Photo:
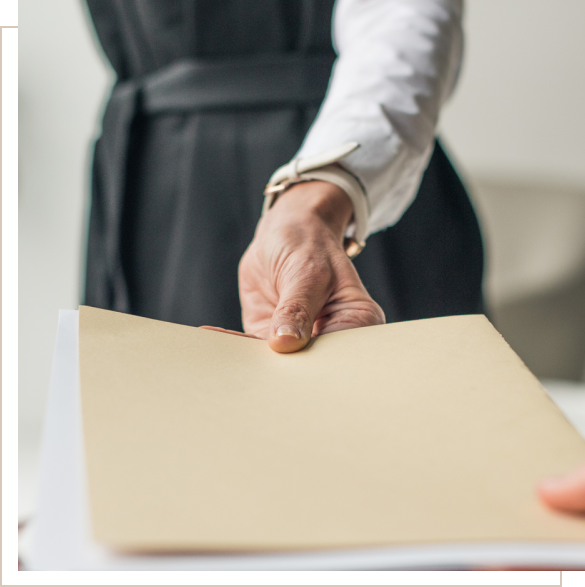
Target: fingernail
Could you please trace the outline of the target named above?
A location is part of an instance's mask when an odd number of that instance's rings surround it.
[[[277,337],[287,336],[291,336],[298,340],[300,338],[300,334],[298,330],[294,327],[290,325],[281,325],[276,332]]]

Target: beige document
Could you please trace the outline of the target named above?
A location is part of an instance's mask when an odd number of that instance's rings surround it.
[[[548,511],[537,499],[533,488],[540,478],[567,471],[585,460],[585,443],[545,394],[544,390],[484,316],[461,316],[397,323],[318,336],[304,352],[278,356],[262,341],[90,308],[80,307],[80,364],[83,422],[94,538],[110,547],[138,551],[314,549],[459,542],[528,541],[585,541],[585,519]]]

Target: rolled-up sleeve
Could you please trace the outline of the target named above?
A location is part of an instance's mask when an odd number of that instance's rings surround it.
[[[327,96],[297,156],[306,158],[350,141],[357,141],[362,147],[341,161],[342,165],[360,181],[366,193],[369,208],[368,235],[397,222],[414,198],[432,151],[439,110],[452,91],[457,79],[462,57],[462,0],[338,0],[334,11],[333,38],[338,57],[334,66]]]

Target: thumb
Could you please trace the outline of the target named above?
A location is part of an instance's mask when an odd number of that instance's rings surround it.
[[[319,275],[313,274],[313,279],[309,274],[303,277],[295,276],[291,282],[283,287],[279,302],[274,311],[270,325],[268,342],[271,349],[281,353],[288,353],[300,350],[306,346],[311,338],[315,319],[326,303],[330,293],[330,276],[322,273]]]

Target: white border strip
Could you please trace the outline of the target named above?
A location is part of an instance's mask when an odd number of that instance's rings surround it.
[[[17,416],[18,412],[18,123],[18,30],[13,28],[2,30],[2,473],[3,489],[2,512],[2,528],[3,584],[6,584],[6,572],[16,570],[18,534],[18,460],[17,456],[18,438]]]

